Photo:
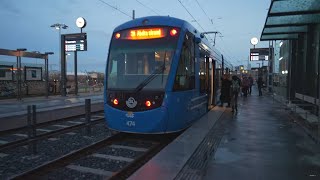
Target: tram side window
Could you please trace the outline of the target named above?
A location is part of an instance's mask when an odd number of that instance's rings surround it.
[[[175,79],[174,86],[174,90],[177,91],[190,90],[195,88],[195,71],[194,50],[194,35],[189,32],[187,32],[184,40],[178,67]]]
[[[206,65],[204,57],[201,57],[200,60],[200,91],[201,93],[205,93],[206,91]]]

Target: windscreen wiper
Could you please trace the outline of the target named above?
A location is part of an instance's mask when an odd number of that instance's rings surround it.
[[[160,68],[155,70],[152,74],[151,74],[143,81],[135,88],[134,93],[138,93],[140,91],[154,79],[159,73],[163,74],[165,69],[165,61],[164,62]],[[164,60],[165,60],[166,54],[166,53],[165,51]]]
[[[143,81],[135,88],[134,93],[138,93],[140,91],[154,79],[159,73],[163,73],[165,69],[165,66],[163,65],[162,64],[161,68],[156,70],[151,74]]]

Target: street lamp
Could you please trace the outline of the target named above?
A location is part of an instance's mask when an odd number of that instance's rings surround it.
[[[55,23],[57,24],[54,24],[49,27],[54,28],[57,30],[59,30],[59,48],[60,46],[59,53],[59,59],[61,56],[61,29],[66,29],[69,27],[65,24]],[[61,60],[60,58],[59,65],[61,69]],[[60,68],[60,72],[61,74],[61,70]],[[61,79],[61,76],[60,77]]]
[[[61,52],[62,48],[61,41],[61,29],[66,29],[69,27],[65,24],[57,23],[54,24],[49,27],[59,30],[59,57],[60,59],[61,57]],[[60,86],[61,92],[62,94],[63,83],[64,81],[62,79],[62,68],[61,66],[62,62],[61,62],[62,60],[61,59],[59,60],[60,72]]]
[[[46,96],[48,99],[49,93],[49,72],[48,59],[48,55],[52,55],[55,53],[51,52],[45,52],[45,62],[46,76]]]
[[[17,99],[20,100],[21,100],[21,90],[22,92],[21,87],[21,51],[27,51],[27,49],[25,48],[19,48],[15,50],[18,51],[17,60],[17,77],[16,75],[17,79],[16,77],[17,83]]]

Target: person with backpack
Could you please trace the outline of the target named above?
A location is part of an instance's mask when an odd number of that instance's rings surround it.
[[[249,79],[245,76],[243,79],[242,84],[242,89],[244,97],[247,97],[248,92],[250,83]]]
[[[238,111],[237,107],[238,101],[238,95],[240,91],[240,87],[241,83],[239,80],[239,78],[235,75],[232,76],[231,86],[231,90],[232,106],[232,112],[237,111]]]

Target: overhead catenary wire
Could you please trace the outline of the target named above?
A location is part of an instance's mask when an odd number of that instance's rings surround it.
[[[114,9],[127,16],[131,18],[132,18],[132,16],[125,12],[114,6],[113,6],[110,4],[102,0],[97,0],[104,4]]]
[[[181,1],[182,0],[178,0],[179,2],[182,6],[188,13],[193,19],[193,22],[194,20],[203,31],[204,33],[205,31],[205,30],[201,25],[195,18],[191,13],[184,5]],[[208,35],[210,40],[213,42],[214,40]]]
[[[200,24],[190,12],[184,5],[181,1],[182,0],[178,0],[181,5],[193,19],[204,32],[205,30],[204,29]]]
[[[212,20],[208,15],[204,9],[203,9],[198,0],[196,0],[196,2],[202,11],[208,19],[212,26],[216,29],[217,28],[213,26],[213,24]],[[211,40],[213,39],[210,37],[211,41],[213,41],[214,43],[214,47],[215,45],[215,41]],[[218,31],[216,31],[216,32],[222,34]],[[216,33],[214,38],[215,39],[216,37]]]
[[[238,59],[234,57],[235,56],[230,55],[229,58],[231,57],[231,59],[233,59],[237,61],[238,62],[240,61],[235,59]],[[231,52],[225,48],[227,52],[226,53],[226,54],[231,54],[233,53],[229,53]],[[222,40],[221,41],[225,43],[224,39],[222,37],[218,37]]]
[[[150,7],[144,4],[138,0],[136,0],[139,4],[150,10],[156,14],[159,15],[161,14],[158,13]]]
[[[198,0],[196,0],[196,2],[202,11],[208,19],[209,20],[212,25],[213,23],[212,21],[206,12],[202,7]],[[225,56],[226,57],[231,60],[234,59],[235,60],[237,59],[232,56],[227,54],[230,54],[230,52],[227,52],[222,49],[222,47],[219,48],[219,49],[224,52]],[[210,40],[213,41],[211,37],[210,36]],[[224,41],[221,37],[219,38],[223,41]]]
[[[188,13],[199,26],[205,33],[205,30],[201,25],[195,18],[191,13],[184,5],[181,1],[182,0],[178,0],[179,2],[182,6]],[[225,51],[223,51],[225,55],[223,56],[227,57],[227,60],[228,58],[230,62],[232,58],[229,57]],[[209,34],[208,35],[210,40],[213,42],[213,40]]]
[[[212,24],[213,24],[212,21],[207,14],[198,1],[199,0],[196,0],[196,1],[198,5],[201,9],[203,12],[207,17],[211,23]]]

